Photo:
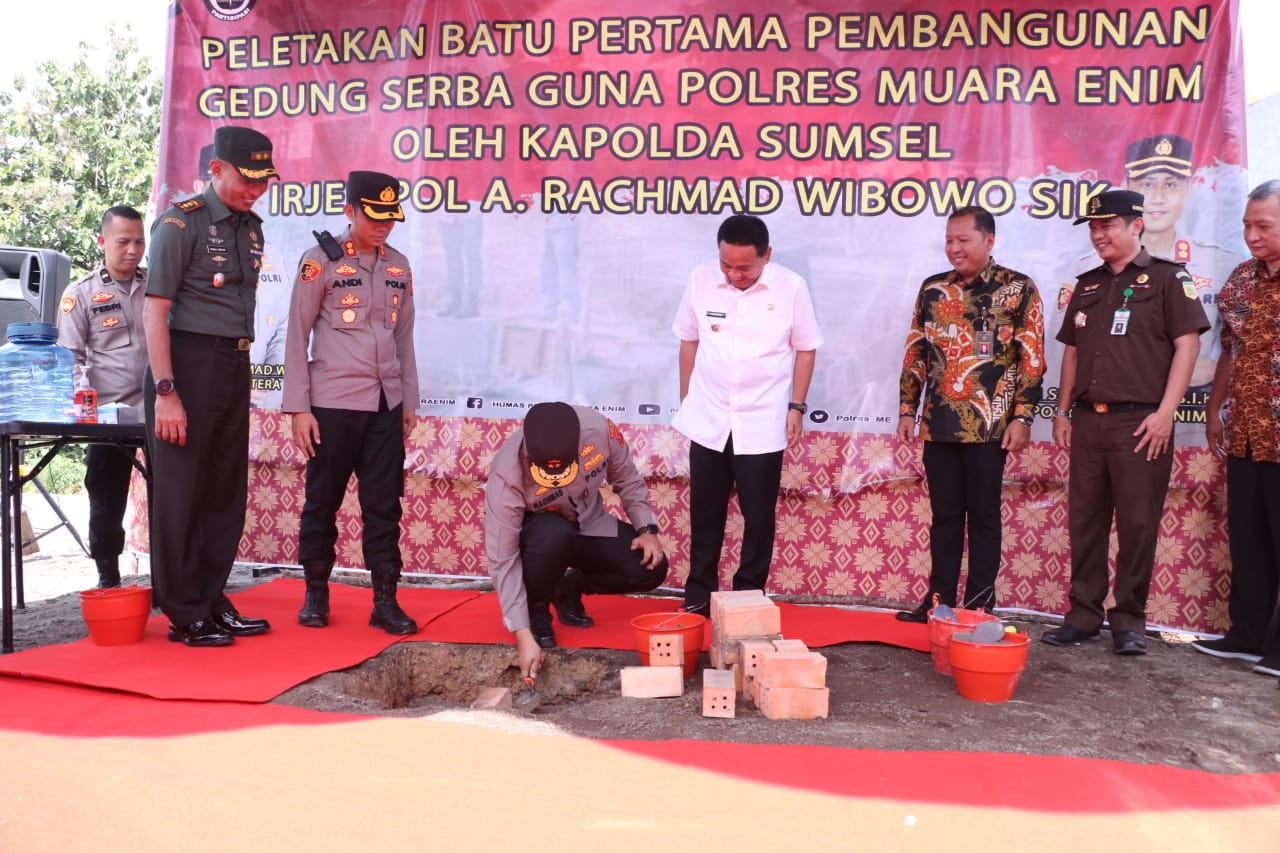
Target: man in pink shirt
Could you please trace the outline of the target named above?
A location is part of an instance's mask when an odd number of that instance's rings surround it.
[[[718,568],[731,492],[736,484],[744,525],[741,561],[731,585],[734,590],[765,588],[773,551],[776,506],[784,450],[799,442],[817,348],[823,343],[804,278],[771,261],[768,228],[759,217],[735,214],[724,221],[718,231],[719,262],[698,266],[690,276],[672,328],[681,341],[679,359],[681,405],[672,425],[690,440],[691,549],[689,574],[685,586],[685,610],[707,613],[711,593],[719,587]]]

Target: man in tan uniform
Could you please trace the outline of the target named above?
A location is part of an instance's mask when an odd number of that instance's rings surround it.
[[[412,273],[407,258],[385,242],[395,223],[405,218],[399,202],[400,181],[388,174],[353,170],[347,180],[345,213],[351,224],[336,240],[324,240],[302,256],[291,299],[286,346],[283,410],[292,414],[293,441],[307,458],[306,495],[300,523],[299,555],[308,587],[298,623],[310,627],[325,627],[329,619],[328,580],[335,560],[336,516],[352,473],[356,474],[363,526],[363,557],[373,583],[374,602],[369,625],[397,635],[416,633],[418,625],[397,605],[396,592],[402,566],[399,538],[404,481],[405,437],[413,427],[419,390],[413,335]]]
[[[142,216],[135,208],[121,205],[106,210],[97,239],[104,260],[94,271],[65,289],[58,317],[59,344],[74,354],[76,388],[94,388],[100,404],[116,403],[141,408],[143,401],[143,376],[148,360],[142,317],[145,300],[145,272],[140,265],[147,249]],[[89,551],[97,566],[100,588],[120,586],[119,557],[125,545],[123,522],[134,456],[116,445],[89,444],[85,454],[85,487],[89,497]]]

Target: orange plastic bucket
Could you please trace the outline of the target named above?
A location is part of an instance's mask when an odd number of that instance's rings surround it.
[[[631,620],[635,645],[643,665],[649,665],[649,654],[650,636],[676,633],[682,637],[684,650],[683,675],[687,679],[695,675],[699,656],[704,645],[706,619],[699,614],[678,611],[640,615]]]
[[[966,630],[977,624],[998,619],[994,614],[979,610],[958,608],[954,610],[955,620],[936,619],[933,615],[934,610],[930,610],[928,628],[932,661],[936,671],[945,675],[952,675],[952,669],[948,655],[949,640],[957,632]]]
[[[1026,663],[1028,655],[1029,634],[1014,634],[1008,633],[999,643],[976,643],[952,636],[949,643],[950,662],[959,695],[970,700],[992,703],[1006,702],[1013,697]]]
[[[103,646],[127,644],[141,641],[150,614],[152,590],[147,587],[119,587],[115,588],[87,590],[80,593],[82,615],[94,643]]]

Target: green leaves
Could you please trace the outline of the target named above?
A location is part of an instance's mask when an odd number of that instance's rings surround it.
[[[54,249],[67,253],[74,263],[73,278],[96,265],[101,255],[96,243],[102,212],[114,204],[127,204],[146,211],[158,154],[162,80],[147,58],[140,57],[136,41],[127,25],[122,30],[112,26],[107,46],[80,43],[80,55],[37,64],[34,74],[17,77],[13,93],[0,92],[0,243]]]

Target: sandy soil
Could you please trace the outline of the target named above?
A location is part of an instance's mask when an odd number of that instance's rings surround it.
[[[538,683],[542,701],[532,718],[562,732],[588,737],[654,740],[684,738],[760,743],[804,743],[891,750],[945,750],[1051,754],[1105,758],[1224,772],[1280,772],[1280,727],[1276,726],[1277,679],[1252,673],[1247,663],[1214,659],[1190,649],[1185,636],[1150,637],[1147,657],[1115,657],[1108,641],[1064,650],[1033,642],[1027,667],[1013,701],[1000,704],[975,703],[959,697],[950,678],[934,672],[929,655],[879,644],[847,644],[820,650],[829,659],[830,719],[812,721],[769,721],[740,696],[736,719],[702,718],[700,676],[686,682],[686,695],[674,699],[624,700],[619,691],[619,668],[639,663],[634,651],[552,650]],[[483,686],[520,688],[513,647],[403,642],[360,666],[320,676],[279,696],[279,703],[327,711],[412,716],[464,711]],[[75,592],[96,582],[93,565],[63,530],[41,540],[42,556],[27,562],[27,608],[16,615],[15,640],[19,649],[86,637]],[[236,567],[233,589],[261,582],[248,567]],[[1051,625],[1024,619],[1008,620],[1036,637]],[[38,530],[52,522],[33,506],[33,522]],[[531,722],[512,714],[513,730]],[[147,584],[145,576],[133,575],[125,583]]]

